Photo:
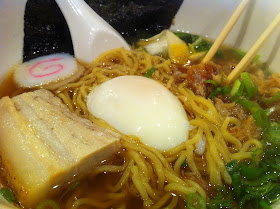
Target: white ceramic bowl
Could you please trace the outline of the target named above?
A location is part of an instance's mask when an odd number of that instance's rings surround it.
[[[201,35],[213,40],[217,37],[231,15],[241,0],[185,0],[175,18],[175,24],[171,26],[171,30],[183,31]],[[12,66],[22,61],[23,41],[23,24],[24,10],[27,0],[0,0],[0,81]],[[226,44],[246,50],[249,50],[261,34],[280,11],[280,0],[252,0],[251,2],[225,41]],[[274,71],[280,71],[280,53],[279,49],[280,43],[280,28],[279,26],[259,53],[263,62],[268,62]],[[0,208],[6,208],[6,206],[0,204]]]

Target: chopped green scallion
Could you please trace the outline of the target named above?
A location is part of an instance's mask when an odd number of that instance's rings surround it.
[[[229,94],[231,90],[229,86],[224,86],[226,87],[222,87],[221,94]]]
[[[217,81],[213,80],[206,80],[205,83],[213,84],[215,87],[218,87],[219,85]]]
[[[255,123],[257,126],[262,128],[263,129],[267,128],[268,127],[270,123],[269,124],[269,119],[265,110],[261,109],[259,109],[253,112],[253,117],[255,121]]]
[[[241,181],[241,177],[239,172],[239,168],[238,165],[237,160],[232,160],[234,161],[231,161],[226,164],[226,168],[232,179],[232,183],[233,191],[235,196],[239,201],[242,198],[243,194]]]
[[[250,167],[244,163],[239,163],[240,170],[240,174],[244,177],[249,180],[255,180],[257,179],[265,172],[263,168],[254,167]]]
[[[248,193],[243,196],[242,197],[239,203],[239,209],[243,209],[244,205],[245,207],[246,202],[247,202],[253,199],[254,197],[255,199],[256,194],[250,193],[251,194]]]
[[[247,53],[247,52],[237,48],[238,49],[233,49],[234,52],[239,56],[241,57],[239,58],[243,58]],[[260,55],[256,55],[253,59],[252,61],[254,62],[258,62],[260,57]]]
[[[217,193],[214,197],[210,199],[209,204],[209,209],[214,209],[229,208],[233,208],[232,202],[233,200],[232,190],[231,192],[229,189],[219,186],[217,189]]]
[[[190,209],[206,209],[206,203],[204,199],[197,194],[195,193],[191,193],[187,195],[187,208]]]
[[[234,83],[232,89],[230,93],[230,94],[233,98],[237,93],[238,92],[239,92],[241,86],[241,82],[238,78]]]
[[[149,71],[148,70],[144,76],[148,78],[157,70],[156,68],[152,67]]]
[[[240,74],[242,75],[241,76],[242,80],[244,83],[245,88],[247,92],[248,97],[250,98],[255,95],[258,91],[258,90],[249,74],[250,73],[244,72]]]
[[[262,158],[264,153],[263,150],[264,149],[258,148],[253,152],[252,157],[252,162],[253,166],[258,166],[258,165]]]
[[[268,103],[272,103],[279,99],[280,99],[280,91],[276,93],[272,98],[267,101],[264,102]]]
[[[234,52],[242,58],[246,55],[246,52],[240,49],[236,48],[237,49],[233,49]]]
[[[280,144],[280,124],[276,123],[271,123],[266,130],[262,136],[262,138],[269,142],[270,143],[274,145],[279,146]]]
[[[201,43],[203,39],[200,37],[199,37],[196,41],[191,44],[194,46],[199,46]]]
[[[3,188],[0,190],[0,194],[9,202],[16,202],[16,199],[14,195],[10,189],[6,188]]]
[[[264,209],[271,209],[269,202],[264,199],[262,199],[259,203],[260,206]]]
[[[279,198],[280,194],[280,185],[278,184],[276,184],[266,195],[266,197],[265,195],[267,201],[271,202],[275,202],[275,200],[277,200]]]
[[[226,94],[230,93],[230,89],[231,91],[230,87],[227,86],[223,87],[218,86],[218,87],[213,90],[209,95],[208,98],[212,99],[216,96],[220,94]]]
[[[235,99],[234,101],[238,103],[239,104],[253,113],[257,111],[258,110],[262,109],[258,104],[257,102],[248,100],[249,99]]]

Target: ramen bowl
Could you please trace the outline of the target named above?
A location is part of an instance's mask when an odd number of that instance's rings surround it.
[[[170,31],[180,31],[200,35],[210,40],[215,40],[240,2],[236,0],[225,1],[223,0],[215,0],[211,1],[205,0],[184,0],[178,9],[170,27]],[[28,47],[25,42],[25,30],[24,25],[25,15],[26,0],[0,0],[0,46],[1,50],[0,55],[0,80],[3,80],[14,66],[26,60],[25,54]],[[258,0],[251,1],[226,39],[224,43],[229,46],[247,51],[253,46],[263,32],[273,20],[280,11],[280,2],[273,0],[267,0],[265,1]],[[279,48],[280,44],[280,28],[277,28],[269,39],[258,53],[261,61],[267,63],[272,71],[278,72],[280,56]],[[6,202],[2,196],[1,197],[3,204],[0,208],[13,208],[16,207]],[[45,51],[37,51],[35,56],[45,55]],[[71,53],[73,53],[72,46],[69,46]]]

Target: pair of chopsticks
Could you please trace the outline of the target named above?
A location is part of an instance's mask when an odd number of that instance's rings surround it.
[[[229,74],[228,78],[227,78],[229,83],[233,80],[237,78],[245,69],[255,56],[260,49],[264,44],[280,23],[280,12],[277,16],[267,28],[251,48],[237,65],[233,71]],[[233,14],[220,34],[204,58],[201,63],[204,64],[208,62],[212,59],[223,42],[237,21],[245,9],[248,4],[250,0],[242,0],[241,2]]]

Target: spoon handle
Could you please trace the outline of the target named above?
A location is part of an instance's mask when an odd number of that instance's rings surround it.
[[[97,56],[106,51],[115,48],[123,47],[127,49],[130,49],[129,45],[126,42],[118,32],[112,27],[101,17],[88,6],[87,3],[82,0],[56,0],[57,3],[65,18],[69,28],[71,35],[75,56],[78,59],[85,62],[92,62]]]

